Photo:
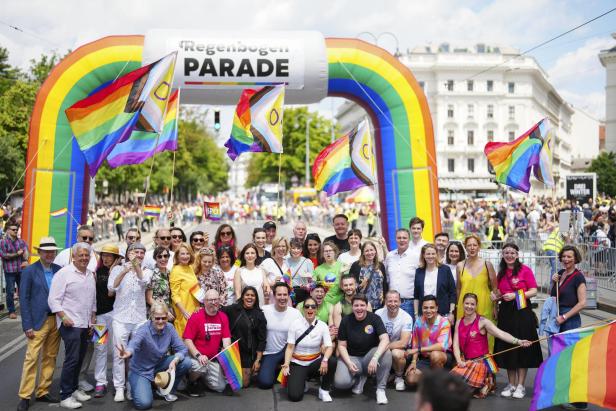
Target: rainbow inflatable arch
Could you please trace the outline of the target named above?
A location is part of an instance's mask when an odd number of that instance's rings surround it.
[[[417,215],[426,221],[424,237],[429,240],[440,228],[436,158],[431,118],[425,95],[408,68],[386,51],[378,47],[356,39],[327,38],[326,43],[328,66],[328,95],[347,98],[357,103],[365,109],[373,122],[375,134],[382,230],[384,236],[393,246],[396,228],[407,227],[410,218]],[[115,79],[118,73],[133,70],[141,66],[144,37],[139,35],[106,37],[83,46],[71,53],[54,68],[38,93],[31,120],[28,146],[22,230],[23,236],[30,246],[36,245],[42,236],[53,235],[59,245],[69,246],[75,242],[77,226],[87,220],[89,197],[89,179],[85,161],[72,135],[64,110],[102,85]]]

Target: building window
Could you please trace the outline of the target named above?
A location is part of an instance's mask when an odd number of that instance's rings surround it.
[[[448,171],[451,173],[455,172],[455,160],[450,158],[450,159],[447,160],[448,164]]]
[[[494,117],[494,106],[490,104],[490,105],[487,106],[487,118],[489,119],[493,119]]]
[[[468,80],[467,83],[467,91],[473,91],[474,84],[473,80]]]
[[[467,161],[467,165],[468,169],[469,172],[474,173],[475,165],[474,159],[473,158],[469,158]]]
[[[423,81],[419,81],[419,85],[424,92],[425,92],[425,82]]]
[[[474,145],[474,131],[472,130],[468,130],[467,133],[467,141],[468,145]]]
[[[447,91],[453,91],[454,89],[454,81],[452,80],[447,80],[446,87]]]
[[[515,92],[515,82],[508,82],[508,93],[510,94],[514,94]]]
[[[448,145],[454,145],[454,131],[452,130],[448,130],[447,141]]]
[[[493,87],[494,83],[493,80],[487,80],[487,90],[488,92],[492,92],[493,91]]]
[[[468,118],[470,119],[474,118],[474,106],[473,104],[469,104],[467,107],[468,114]]]
[[[515,106],[508,106],[508,116],[509,120],[514,120],[515,118]]]
[[[454,118],[454,106],[452,105],[448,105],[447,112],[447,118]]]
[[[509,130],[508,135],[509,142],[511,142],[515,140],[515,133],[514,131],[510,131]]]
[[[494,141],[494,131],[492,130],[488,130],[487,133],[487,141],[490,142]]]

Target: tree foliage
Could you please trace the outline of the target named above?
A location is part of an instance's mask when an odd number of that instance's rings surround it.
[[[616,196],[616,153],[612,152],[601,152],[599,156],[592,161],[590,166],[588,169],[589,172],[595,172],[597,175],[597,187],[598,191],[610,196]]]
[[[242,154],[252,156],[249,163],[246,186],[251,187],[263,182],[278,182],[279,161],[281,161],[281,182],[289,183],[294,175],[299,181],[303,181],[305,174],[306,134],[306,122],[310,119],[309,125],[310,147],[309,153],[310,175],[312,171],[312,164],[321,150],[331,143],[331,121],[315,113],[310,113],[306,107],[285,109],[283,120],[283,153],[281,157],[275,154],[267,153],[258,153]]]

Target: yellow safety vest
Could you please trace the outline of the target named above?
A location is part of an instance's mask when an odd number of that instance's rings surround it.
[[[564,241],[561,237],[558,228],[552,231],[543,245],[543,251],[554,251],[558,254],[564,245]]]

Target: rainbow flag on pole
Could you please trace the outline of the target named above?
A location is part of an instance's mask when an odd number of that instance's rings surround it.
[[[273,86],[267,86],[257,90],[249,89],[244,90],[237,105],[230,137],[225,144],[229,158],[234,161],[242,152],[259,152],[282,153],[283,149],[282,141],[283,137],[282,129],[283,109],[285,90],[283,84]]]
[[[178,144],[178,124],[179,102],[179,90],[175,90],[170,96],[168,106],[164,118],[162,130],[160,134],[141,131],[133,131],[129,139],[116,145],[109,155],[107,159],[109,166],[113,168],[123,165],[136,164],[140,164],[157,153],[165,151],[173,151],[177,150]]]
[[[170,90],[177,53],[174,52],[156,62],[133,71],[119,78],[88,97],[74,104],[65,111],[67,118],[76,140],[88,164],[90,176],[94,177],[99,167],[116,145],[128,139],[134,130],[138,130],[158,133],[161,128]]]
[[[243,378],[240,353],[238,344],[239,340],[237,340],[216,356],[228,382],[234,392],[242,388],[243,384]]]
[[[532,170],[536,178],[548,186],[553,186],[551,145],[552,141],[552,132],[547,119],[543,119],[526,132],[511,142],[490,142],[486,144],[484,151],[489,163],[494,170],[497,182],[527,193],[530,191],[530,174]]]
[[[530,407],[532,411],[572,402],[586,402],[610,409],[616,409],[616,368],[612,365],[616,363],[616,321],[607,325],[596,328],[594,333],[581,339],[558,353],[551,356],[541,364],[535,379],[534,392]]]
[[[152,205],[145,205],[144,208],[144,215],[147,216],[156,217],[160,217],[161,212],[162,208],[160,206]]]
[[[364,120],[355,128],[322,150],[315,160],[312,171],[316,189],[324,191],[330,196],[339,192],[351,191],[364,186],[375,184],[376,180],[374,173],[375,168],[370,131],[368,121]]]
[[[209,220],[214,221],[218,221],[222,218],[220,203],[218,202],[206,202],[208,201],[204,202],[204,214],[206,219]]]

